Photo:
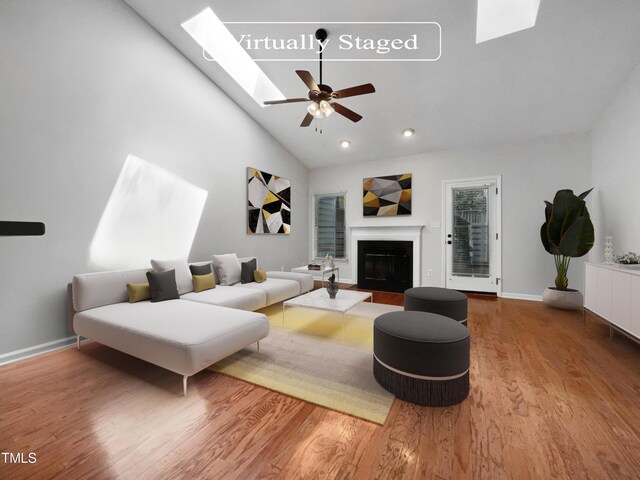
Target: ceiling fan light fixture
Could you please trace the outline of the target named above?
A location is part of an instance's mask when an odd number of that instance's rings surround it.
[[[334,111],[334,109],[328,101],[325,100],[321,100],[319,104],[319,108],[322,113],[327,117],[329,117]]]
[[[404,129],[402,133],[404,137],[410,137],[414,135],[415,134],[415,130],[411,128],[406,128],[408,129]]]
[[[345,139],[340,142],[340,146],[345,149],[350,147],[351,143],[349,140],[348,140]]]
[[[311,73],[305,70],[295,70],[296,73],[308,89],[308,93],[307,97],[291,98],[280,100],[265,101],[263,105],[269,105],[284,104],[302,102],[312,102],[307,108],[307,113],[300,124],[300,127],[308,127],[312,124],[314,119],[321,119],[329,117],[334,111],[354,123],[358,122],[364,117],[344,106],[340,103],[335,102],[331,103],[334,100],[374,93],[376,88],[370,83],[355,86],[338,90],[334,90],[328,85],[323,83],[322,68],[322,53],[320,50],[319,55],[319,63],[320,83],[316,82]],[[327,39],[327,31],[319,28],[316,32],[316,38],[321,42]],[[322,128],[316,127],[316,131],[322,132]]]
[[[308,113],[315,116],[316,113],[319,109],[318,104],[314,102],[312,102],[307,108]]]

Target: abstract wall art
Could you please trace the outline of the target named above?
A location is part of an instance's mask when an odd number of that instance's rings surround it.
[[[247,174],[248,220],[248,234],[290,234],[291,228],[291,187],[290,180],[248,166]]]
[[[363,178],[363,216],[386,216],[411,215],[412,185],[412,174],[405,174],[379,177]]]

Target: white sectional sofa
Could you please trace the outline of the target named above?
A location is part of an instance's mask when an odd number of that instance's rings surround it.
[[[183,376],[183,391],[186,396],[188,377],[249,345],[266,337],[269,332],[269,321],[265,315],[253,311],[309,291],[314,287],[311,275],[283,272],[267,272],[267,280],[259,284],[255,282],[228,286],[216,285],[216,288],[197,293],[191,292],[181,295],[179,299],[153,303],[148,300],[129,304],[126,283],[145,283],[147,269],[91,273],[74,276],[72,283],[73,327],[80,348],[80,337],[85,337],[172,371]]]
[[[259,283],[253,282],[245,284],[238,283],[230,286],[216,285],[215,289],[197,293],[193,292],[182,295],[182,299],[239,309],[250,311],[254,311],[307,292],[313,289],[314,281],[312,275],[289,272],[269,271],[265,282]],[[191,265],[203,265],[211,262],[195,262]],[[250,260],[254,257],[237,259],[241,262]]]

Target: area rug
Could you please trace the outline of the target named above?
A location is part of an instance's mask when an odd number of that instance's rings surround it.
[[[377,384],[372,374],[372,355],[373,321],[377,316],[387,312],[401,310],[401,307],[377,304],[363,303],[351,310],[343,319],[341,314],[288,306],[283,317],[281,304],[262,310],[270,318],[271,328],[269,336],[260,342],[260,352],[251,346],[209,367],[212,370],[331,409],[345,413],[382,425],[385,421],[394,399],[392,395]]]

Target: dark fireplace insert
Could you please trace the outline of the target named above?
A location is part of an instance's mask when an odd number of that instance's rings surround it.
[[[357,284],[359,288],[392,292],[402,292],[413,286],[413,243],[409,241],[376,241],[358,241],[358,273]]]

